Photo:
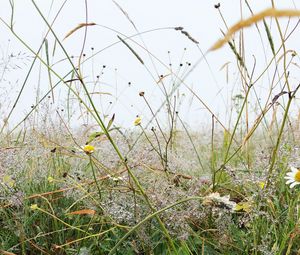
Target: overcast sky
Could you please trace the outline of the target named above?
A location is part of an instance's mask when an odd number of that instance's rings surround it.
[[[116,114],[116,123],[125,127],[131,126],[136,115],[140,115],[149,121],[151,114],[145,103],[138,94],[141,90],[145,92],[145,96],[155,112],[163,101],[163,88],[161,83],[157,83],[160,75],[166,76],[163,80],[167,92],[183,77],[222,34],[220,30],[227,31],[218,10],[214,8],[214,4],[220,3],[220,11],[229,27],[244,17],[249,17],[250,13],[244,1],[231,0],[214,2],[194,0],[185,1],[173,0],[154,0],[150,1],[140,0],[103,0],[88,0],[88,22],[93,22],[98,25],[88,27],[86,41],[84,47],[85,61],[82,67],[83,76],[101,114],[109,115]],[[228,123],[230,107],[233,95],[238,94],[241,89],[237,71],[235,57],[226,45],[220,50],[206,54],[207,62],[203,59],[188,76],[177,92],[177,108],[182,119],[194,127],[210,122],[210,115],[201,102],[187,90],[191,89],[203,101],[224,124]],[[33,54],[0,22],[1,76],[0,83],[1,106],[0,111],[3,119],[9,111],[24,81],[33,60]],[[70,56],[74,56],[75,64],[83,46],[84,29],[80,29],[64,40],[65,35],[79,24],[86,21],[85,0],[70,0],[65,3],[53,25],[53,29]],[[38,50],[48,28],[31,0],[14,0],[15,9],[13,23],[16,34],[34,51]],[[11,127],[25,116],[31,108],[50,88],[49,78],[46,67],[37,62],[29,78],[19,102],[11,118]],[[272,56],[268,46],[263,26],[258,24],[264,41],[262,43],[255,27],[245,29],[245,39],[246,61],[252,67],[255,55],[258,75],[266,64],[266,59]],[[59,46],[55,42],[53,34],[47,36],[50,56],[49,61],[55,71],[62,77],[70,71],[71,67]],[[65,118],[67,113],[60,110],[67,107],[66,103],[67,87],[61,83],[55,90],[54,105],[51,104],[52,98],[45,101],[39,111],[54,112],[58,109]],[[53,21],[64,1],[39,0],[35,2],[49,23]],[[75,99],[71,96],[71,105],[76,114],[73,118],[73,122],[85,123],[85,111],[81,111]],[[10,23],[11,11],[8,0],[1,0],[0,17],[6,22]],[[253,0],[249,2],[254,14],[271,6],[271,1]],[[127,41],[143,61],[144,66],[116,36],[124,37],[140,34]],[[266,76],[257,86],[258,97],[263,98],[268,90],[268,77]],[[294,1],[275,1],[278,8],[297,8]],[[288,48],[298,51],[299,41],[295,35],[288,40]],[[195,44],[179,31],[172,29],[180,25],[199,44]],[[59,80],[52,73],[51,81],[54,85]],[[297,20],[294,19],[287,29],[291,30]],[[45,61],[45,46],[40,54]],[[225,69],[220,69],[226,63],[228,68],[228,77]],[[298,81],[298,77],[292,75],[293,82]],[[274,33],[275,47],[279,45]],[[128,14],[127,18],[119,7]],[[265,57],[263,47],[267,48]],[[164,119],[163,111],[159,116]],[[281,24],[287,25],[287,20]]]

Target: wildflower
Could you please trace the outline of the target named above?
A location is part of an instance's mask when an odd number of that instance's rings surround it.
[[[122,177],[121,176],[117,177],[111,177],[109,178],[115,182],[123,181],[126,180]]]
[[[36,204],[32,204],[30,207],[31,210],[35,210],[38,209],[38,205]]]
[[[286,180],[286,184],[290,185],[290,188],[292,188],[299,184],[300,184],[300,171],[299,169],[292,166],[291,167],[291,171],[287,173],[285,177],[284,177],[287,181]]]
[[[203,205],[215,205],[218,207],[224,207],[231,210],[234,210],[235,206],[236,208],[236,203],[232,201],[230,201],[230,196],[228,195],[224,196],[220,196],[220,195],[217,191],[206,196],[203,201]]]
[[[251,201],[246,201],[248,202],[239,202],[238,205],[237,203],[233,209],[235,211],[243,211],[248,213],[252,210],[253,204]]]
[[[137,126],[141,124],[141,117],[137,117],[134,122],[134,125]]]
[[[49,183],[52,183],[54,180],[54,178],[50,176],[47,178],[47,179]]]
[[[14,181],[10,175],[6,175],[4,176],[3,177],[3,183],[7,185],[9,188],[13,188],[15,185],[15,179]]]
[[[89,145],[86,145],[82,148],[85,153],[88,154],[92,154],[93,153],[95,149],[94,146],[87,144]]]
[[[260,181],[258,184],[261,189],[263,190],[265,187],[266,183],[264,181]]]

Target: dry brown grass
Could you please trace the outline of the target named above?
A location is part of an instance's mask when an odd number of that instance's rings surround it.
[[[269,8],[247,19],[243,20],[240,21],[231,27],[222,39],[218,40],[210,49],[211,52],[220,48],[230,40],[233,34],[242,29],[250,26],[262,20],[267,17],[277,17],[275,18],[282,17],[299,17],[300,15],[300,11],[298,10],[278,10],[273,8]]]

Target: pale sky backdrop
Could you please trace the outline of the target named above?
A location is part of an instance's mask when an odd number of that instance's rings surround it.
[[[245,1],[229,0],[218,1],[180,0],[114,0],[88,0],[88,22],[94,22],[98,25],[88,27],[84,49],[85,61],[82,67],[83,76],[101,114],[111,116],[114,112],[116,124],[125,127],[131,127],[136,115],[142,116],[145,122],[151,118],[150,111],[138,93],[142,91],[155,112],[163,101],[163,85],[157,83],[160,75],[166,76],[163,80],[166,90],[170,91],[173,84],[178,84],[179,78],[184,77],[205,52],[222,36],[220,29],[227,31],[219,13],[214,4],[221,3],[220,10],[229,27],[241,19],[241,10],[244,18],[251,16]],[[37,52],[47,31],[47,26],[30,0],[0,0],[0,55],[1,60],[0,67],[0,100],[1,126],[16,99],[33,60],[33,55],[5,26],[3,21],[9,23],[11,18],[10,2],[14,3],[15,12],[13,16],[14,32],[32,49]],[[224,124],[228,125],[232,103],[232,97],[242,90],[234,55],[227,45],[221,49],[206,55],[207,62],[202,60],[186,78],[185,83],[213,112]],[[64,5],[53,25],[53,29],[76,65],[83,45],[84,27],[63,41],[64,36],[79,24],[86,21],[85,0],[68,0]],[[30,75],[20,99],[9,121],[11,128],[20,121],[49,89],[50,85],[47,69],[37,61]],[[266,59],[270,60],[272,56],[262,21],[258,24],[262,37],[262,42],[255,27],[244,29],[245,41],[246,62],[249,68],[254,65],[254,55],[256,60],[256,67],[254,77],[258,76],[266,65]],[[191,127],[196,128],[209,124],[212,116],[182,83],[176,93],[179,116]],[[67,119],[67,87],[60,83],[54,92],[55,103],[51,105],[52,99],[47,98],[38,109],[41,115],[50,111],[55,117],[57,109],[66,121]],[[50,32],[48,36],[49,61],[55,71],[63,77],[72,69],[62,51]],[[34,1],[50,24],[64,2],[60,0],[38,0]],[[70,102],[72,113],[72,124],[86,124],[85,112],[81,110],[72,94]],[[144,61],[144,66],[116,36],[124,37],[138,34],[134,27],[115,3],[122,7],[141,34],[126,41]],[[269,89],[269,81],[273,75],[270,71],[256,85],[257,96],[263,101]],[[249,2],[254,14],[271,6],[271,1],[259,0],[250,0]],[[287,42],[288,49],[299,51],[299,27]],[[294,88],[299,82],[298,56],[291,73],[291,83]],[[295,9],[299,4],[290,0],[274,2],[278,8]],[[271,26],[274,35],[275,49],[279,47],[278,33],[274,20],[266,19],[267,23]],[[171,28],[182,26],[193,38],[199,42],[198,46],[178,31]],[[286,31],[290,32],[298,20],[293,18]],[[281,22],[284,31],[289,21],[284,18]],[[46,61],[45,46],[39,55]],[[59,80],[51,73],[51,80],[54,85]],[[158,117],[163,121],[166,115],[163,110]],[[253,117],[259,111],[253,103]],[[222,66],[227,63],[229,77]],[[82,96],[84,90],[77,86]],[[142,33],[154,29],[158,29],[151,32]],[[265,46],[266,56],[263,50]]]

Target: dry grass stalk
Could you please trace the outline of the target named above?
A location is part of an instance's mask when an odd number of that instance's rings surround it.
[[[75,211],[68,213],[68,215],[95,215],[96,211],[92,209],[85,209],[81,210]]]
[[[93,26],[97,24],[93,22],[91,23],[81,23],[79,24],[73,29],[67,33],[63,40],[64,40],[74,33],[75,32],[83,27],[89,26]]]
[[[137,30],[137,29],[134,23],[131,19],[128,14],[116,1],[112,0],[113,2],[125,16],[133,26],[136,30]]]
[[[0,254],[3,255],[15,255],[17,254],[9,252],[2,250],[0,250]]]
[[[229,41],[234,33],[246,27],[248,27],[262,20],[266,17],[299,17],[300,15],[300,10],[277,10],[273,8],[271,8],[263,11],[247,19],[243,20],[240,21],[231,27],[222,39],[218,40],[210,49],[210,51],[216,50],[220,48]]]

